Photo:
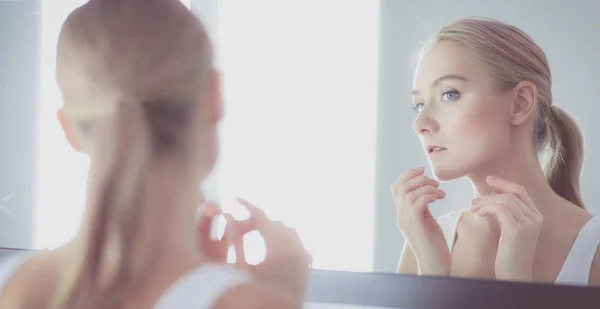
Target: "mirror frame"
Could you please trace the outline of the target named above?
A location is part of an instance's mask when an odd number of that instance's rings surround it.
[[[364,306],[368,308],[441,309],[479,309],[483,308],[494,309],[524,309],[541,308],[550,309],[579,308],[600,308],[600,287],[586,287],[545,284],[537,284],[443,277],[403,275],[384,273],[365,273],[312,269],[306,299],[307,303],[358,306]],[[0,247],[0,264],[4,258],[29,250],[25,249]]]

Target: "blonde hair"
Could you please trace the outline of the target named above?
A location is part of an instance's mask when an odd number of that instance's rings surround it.
[[[92,165],[90,175],[92,189],[88,198],[88,205],[92,211],[85,234],[75,240],[69,263],[62,274],[51,308],[119,308],[144,285],[145,276],[150,272],[158,244],[153,242],[160,219],[155,211],[143,210],[149,202],[149,178],[154,162],[168,158],[184,161],[191,160],[189,139],[193,118],[200,105],[201,95],[211,89],[212,73],[212,48],[203,27],[194,15],[177,0],[92,0],[70,14],[63,26],[59,38],[57,62],[60,70],[64,70],[68,80],[61,87],[65,100],[64,111],[74,126],[80,128],[87,139],[91,140]]]
[[[442,40],[448,40],[459,43],[467,52],[471,54],[494,75],[499,87],[503,89],[510,89],[516,86],[520,81],[529,81],[537,87],[537,108],[534,123],[533,141],[547,178],[553,190],[558,194],[581,208],[585,208],[580,193],[580,176],[583,160],[583,137],[574,119],[563,110],[553,104],[551,89],[551,74],[549,64],[544,52],[530,37],[518,28],[493,19],[483,18],[465,18],[452,23],[438,30],[427,44],[428,47]]]

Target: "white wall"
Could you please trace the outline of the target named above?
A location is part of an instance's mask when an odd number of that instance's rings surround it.
[[[592,159],[600,155],[600,138],[595,138],[594,131],[599,129],[597,118],[600,112],[597,91],[600,80],[600,19],[596,17],[600,7],[598,2],[582,0],[571,1],[545,0],[520,1],[516,0],[494,1],[462,0],[443,1],[429,0],[382,0],[381,8],[380,83],[380,96],[378,122],[378,150],[375,266],[376,271],[394,271],[404,241],[395,227],[395,210],[389,191],[389,185],[407,168],[428,165],[412,128],[414,114],[411,109],[410,96],[412,81],[413,60],[420,43],[441,26],[463,17],[482,16],[495,18],[519,27],[533,37],[545,51],[549,59],[553,76],[554,103],[570,112],[578,121],[584,133],[586,150],[582,186],[584,200],[592,213],[600,213],[600,192],[597,187],[600,162]],[[441,185],[448,194],[446,199],[432,205],[432,212],[437,215],[456,209],[467,207],[472,197],[472,190],[466,181],[461,180]]]

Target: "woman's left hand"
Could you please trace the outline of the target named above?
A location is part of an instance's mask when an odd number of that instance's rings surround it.
[[[227,263],[229,250],[232,245],[235,248],[236,260],[245,260],[243,248],[243,236],[255,228],[249,220],[236,220],[229,214],[222,212],[215,202],[203,202],[203,210],[197,224],[198,240],[198,244],[203,256],[213,263]],[[215,221],[221,214],[226,220],[226,225],[221,239],[212,239],[211,234]]]
[[[532,264],[543,219],[541,214],[535,206],[525,189],[518,184],[494,177],[489,177],[485,180],[492,188],[496,189],[499,193],[474,199],[471,211],[482,217],[493,216],[497,219],[501,230],[501,234],[495,264],[495,270],[496,278],[500,280],[521,281],[527,282],[532,280]]]

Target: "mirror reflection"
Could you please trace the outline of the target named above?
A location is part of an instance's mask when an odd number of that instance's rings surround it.
[[[594,173],[600,166],[591,160],[600,150],[600,141],[593,138],[595,122],[587,118],[599,109],[593,101],[600,68],[596,58],[600,45],[594,30],[600,27],[592,4],[541,3],[456,1],[440,4],[435,1],[261,1],[189,1],[184,4],[203,22],[215,49],[214,63],[219,72],[223,99],[223,119],[219,128],[219,160],[202,187],[204,196],[240,221],[250,214],[237,200],[238,196],[260,206],[270,217],[296,229],[312,259],[313,268],[339,270],[584,285],[600,285],[600,222]],[[11,52],[5,63],[21,63],[22,73],[0,69],[3,118],[1,139],[6,148],[1,159],[0,206],[0,247],[55,249],[69,241],[83,223],[90,164],[88,156],[75,150],[57,116],[64,103],[56,78],[58,33],[68,14],[87,1],[69,1],[59,6],[44,0],[33,24],[30,7],[0,3],[13,11],[4,20],[31,32],[27,39],[8,32],[1,48]],[[245,237],[245,258],[253,265],[265,257],[265,241],[254,231]],[[224,235],[225,219],[215,225],[215,234]],[[240,257],[233,249],[229,251],[230,262]],[[534,4],[544,5],[544,15]]]
[[[452,18],[422,11],[411,19],[401,12],[401,5],[389,4],[395,14],[417,22],[418,26],[390,18],[384,25],[391,25],[381,44],[383,50],[381,63],[395,63],[399,52],[414,65],[406,72],[407,61],[392,68],[381,67],[381,89],[387,89],[390,102],[384,97],[379,103],[388,105],[395,115],[378,117],[379,125],[402,121],[404,125],[393,125],[401,133],[384,131],[381,140],[403,142],[403,147],[384,146],[378,150],[388,151],[381,166],[399,168],[395,175],[388,170],[380,171],[391,183],[394,211],[383,211],[389,216],[396,214],[396,226],[379,230],[382,239],[395,231],[401,234],[403,245],[396,269],[398,273],[583,285],[598,285],[598,250],[600,223],[593,215],[597,210],[589,169],[594,165],[587,160],[583,171],[583,159],[594,153],[595,142],[586,138],[584,147],[583,134],[590,129],[583,110],[593,108],[589,104],[571,104],[575,92],[585,92],[591,72],[600,68],[589,53],[598,48],[581,33],[593,33],[588,23],[575,21],[581,16],[565,13],[562,5],[548,6],[548,15],[528,19],[526,10],[511,16],[514,5],[496,3],[483,5],[460,3],[473,14],[461,14]],[[412,49],[391,34],[404,28],[412,30],[416,48]],[[561,16],[561,22],[573,21],[577,34],[563,29],[552,16]],[[400,101],[414,109],[413,115],[400,114]],[[380,260],[393,267],[392,250],[380,248],[389,254]],[[576,40],[585,41],[586,51],[575,48]],[[410,134],[418,138],[418,146],[409,138]],[[574,53],[586,59],[575,59]],[[429,33],[422,37],[424,27]],[[391,244],[381,241],[381,247]],[[486,18],[468,18],[475,15]]]

